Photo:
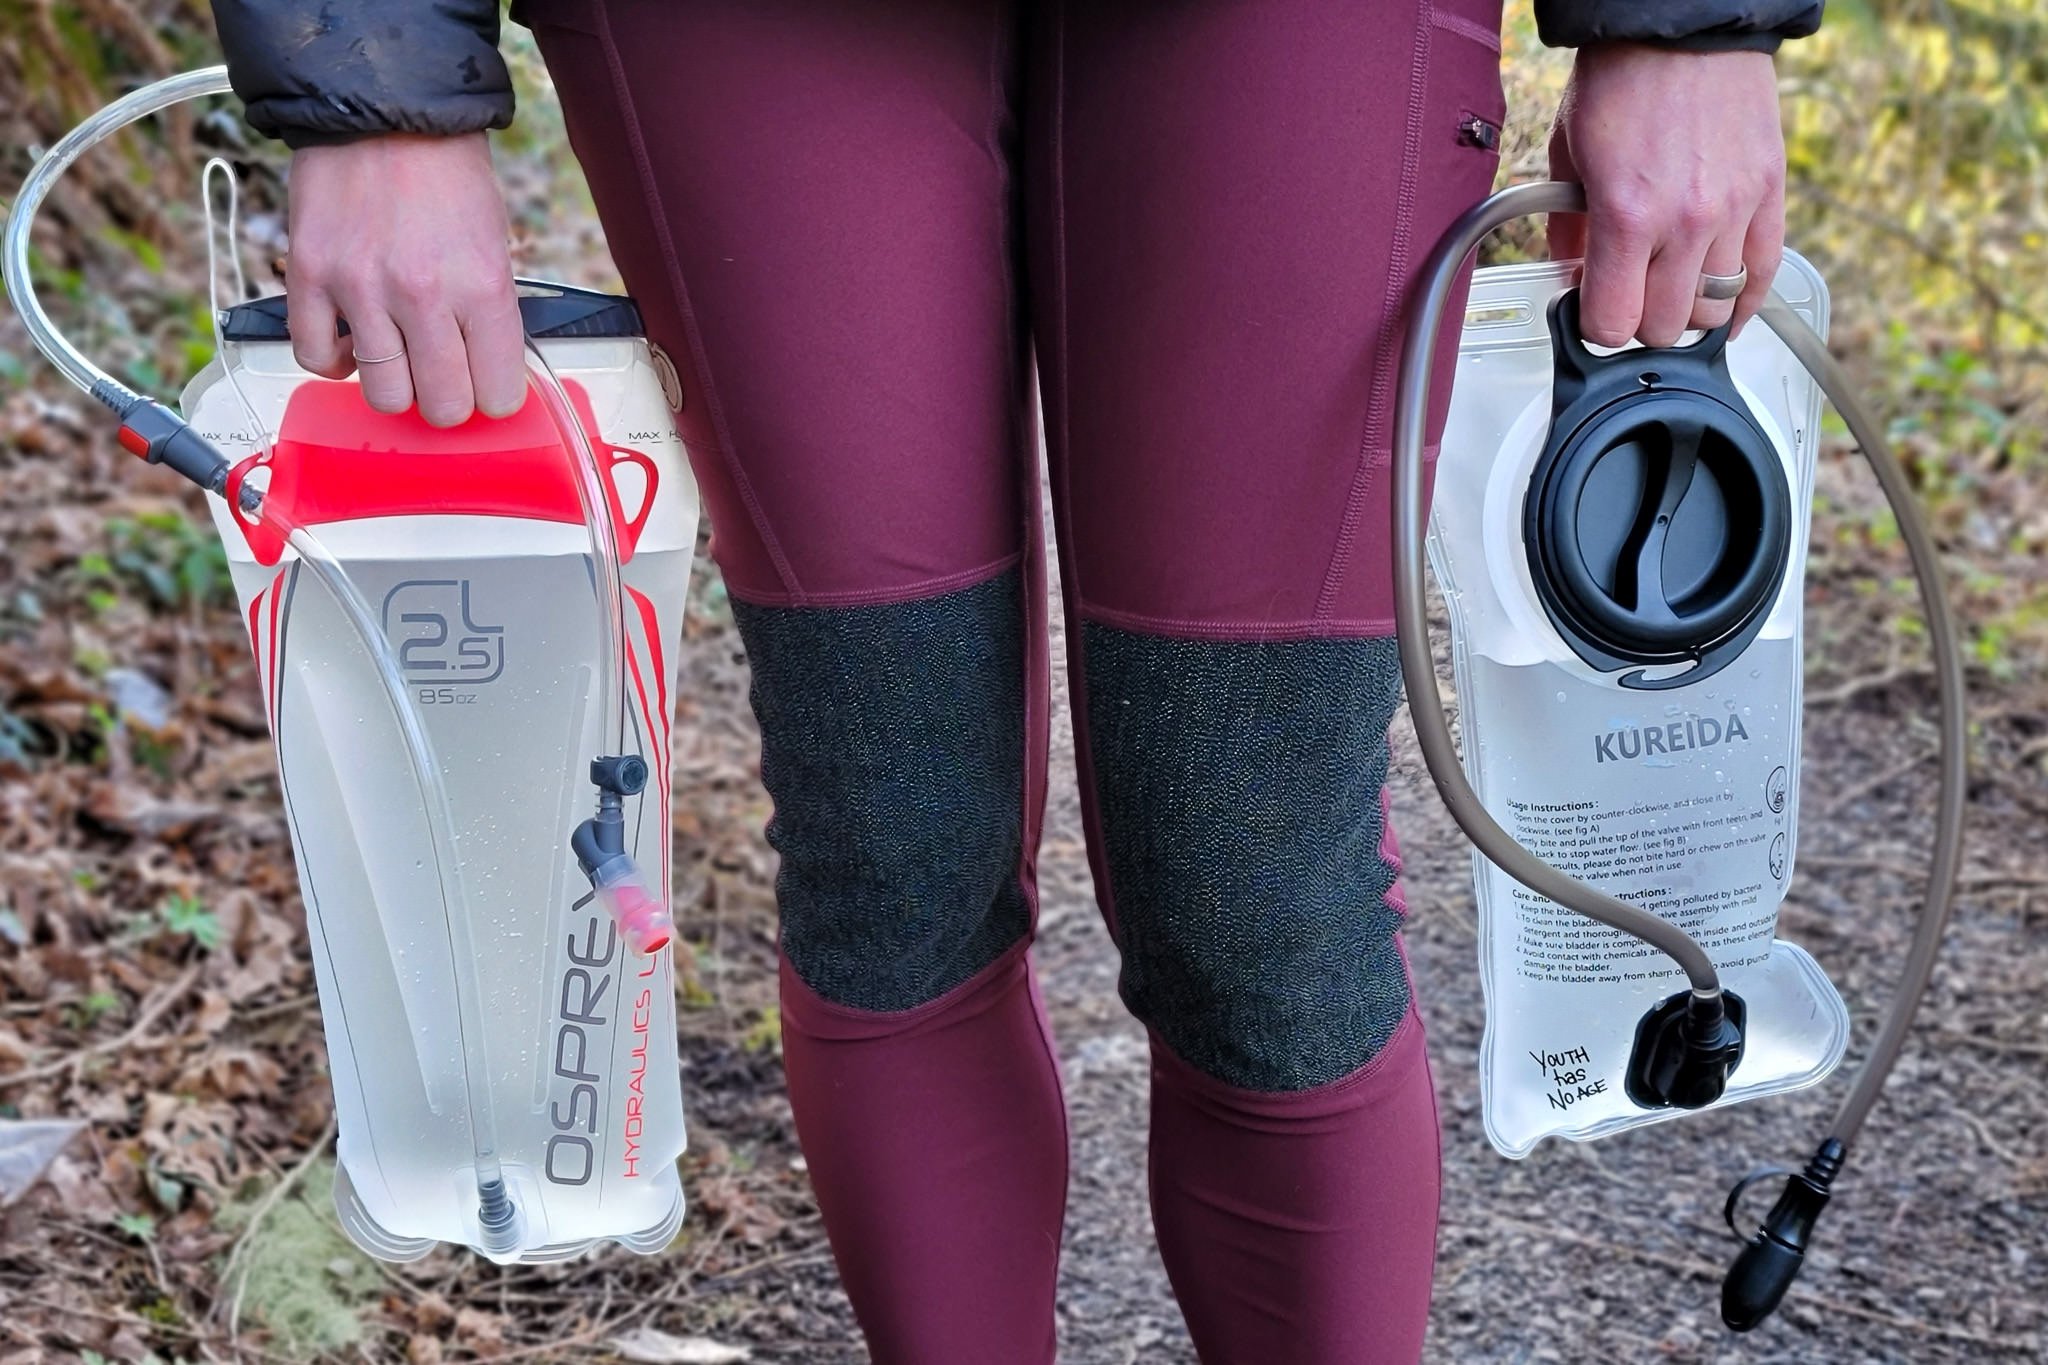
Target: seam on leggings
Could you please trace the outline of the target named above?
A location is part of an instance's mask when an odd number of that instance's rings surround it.
[[[1053,74],[1051,167],[1053,212],[1053,302],[1057,343],[1055,366],[1057,371],[1059,448],[1068,468],[1054,484],[1059,524],[1068,529],[1064,549],[1072,549],[1072,471],[1068,240],[1065,192],[1065,106],[1066,10],[1063,2],[1051,6]],[[1084,718],[1087,709],[1085,631],[1069,629],[1065,639],[1069,683],[1076,720],[1073,728],[1077,762],[1084,787],[1093,777],[1093,755]],[[1070,596],[1077,614],[1084,599],[1079,552],[1059,556],[1064,592]],[[1120,940],[1113,888],[1106,874],[1096,880],[1099,908],[1113,944]],[[1100,816],[1097,812],[1096,835],[1100,834]]]
[[[1037,511],[1035,459],[1026,462],[1019,374],[1018,292],[1021,284],[1014,248],[1020,239],[1017,198],[1020,187],[1002,148],[1000,130],[1010,107],[1004,83],[1010,19],[1008,11],[996,6],[990,9],[991,35],[987,82],[989,110],[983,141],[1001,191],[997,224],[997,253],[1002,279],[1006,458],[1014,463],[1025,524],[1019,528],[1023,548],[1004,565],[1021,564],[1030,555],[1033,537],[1029,519]],[[1024,888],[1031,933],[1035,933],[1040,901],[1035,876],[1031,873],[1037,850],[1032,846],[1033,816],[1034,720],[1041,703],[1033,690],[1032,659],[1038,647],[1037,616],[1044,606],[1032,600],[1032,574],[1028,567],[1019,575],[1024,651],[1023,707],[1018,884]],[[1030,463],[1031,489],[1023,490],[1025,464]],[[1039,802],[1042,823],[1043,793]]]
[[[1022,439],[1035,435],[1022,389],[1023,355],[1011,356],[1012,421],[1023,424],[1015,447],[1020,479],[1030,480],[1029,495],[1023,498],[1023,515],[1031,520],[1024,528],[1025,554],[1037,553],[1036,570],[1039,580],[1035,601],[1026,603],[1024,773],[1026,777],[1025,833],[1032,833],[1034,818],[1028,798],[1034,759],[1038,760],[1039,799],[1036,820],[1038,839],[1043,838],[1043,815],[1050,785],[1048,759],[1042,750],[1034,754],[1033,706],[1050,709],[1050,620],[1037,624],[1053,610],[1044,576],[1043,524],[1038,495],[1039,459],[1036,440]],[[1055,219],[1055,303],[1059,317],[1060,415],[1062,448],[1070,455],[1069,395],[1066,384],[1065,213],[1063,163],[1065,10],[1056,7],[1053,14],[1055,66],[1052,166]],[[1064,1071],[1038,982],[1030,973],[1027,959],[1027,989],[1031,990],[1036,1026],[1046,1058],[1054,1077],[1062,1131],[1059,1223],[1052,1231],[1054,1262],[1058,1262],[1060,1236],[1071,1204],[1072,1123],[1062,1082]],[[1035,875],[1030,881],[1029,909],[1030,919],[1027,942],[1036,940],[1038,914],[1038,891]],[[1033,686],[1033,658],[1044,656],[1049,686],[1041,693]],[[1025,218],[1019,216],[1017,245],[1028,274]],[[1010,347],[1017,347],[1023,339],[1021,318],[1010,316]],[[1059,1296],[1057,1276],[1045,1305],[1056,1320]],[[1006,315],[1017,306],[1018,280],[1013,279],[1013,287],[1006,292]],[[1035,862],[1038,851],[1033,840],[1020,850],[1020,866],[1026,859]],[[1027,190],[1020,180],[1014,204],[1022,215]],[[1106,902],[1102,911],[1114,937],[1114,915]],[[1030,565],[1021,577],[1029,593],[1034,575]],[[1079,648],[1078,631],[1069,633],[1067,648]],[[1082,725],[1074,725],[1076,745],[1085,744]],[[1036,348],[1034,343],[1032,382],[1037,387]],[[1073,573],[1073,567],[1062,558],[1062,573]],[[1075,703],[1085,704],[1085,697],[1075,697]],[[1020,158],[1020,167],[1028,166],[1028,159]],[[1026,61],[1030,60],[1027,29]],[[1006,261],[1011,244],[1005,242]]]
[[[1378,854],[1382,862],[1392,870],[1394,877],[1383,896],[1383,903],[1405,922],[1410,914],[1402,878],[1404,867],[1393,822],[1390,772],[1388,780],[1383,780],[1380,794],[1382,830]],[[1403,962],[1405,968],[1407,961],[1404,947]]]
[[[1380,467],[1371,460],[1371,441],[1383,413],[1398,359],[1392,353],[1401,330],[1402,304],[1409,285],[1406,279],[1411,223],[1414,211],[1425,107],[1427,102],[1433,8],[1426,0],[1417,8],[1405,142],[1393,233],[1386,260],[1387,280],[1375,349],[1375,379],[1359,440],[1359,462],[1347,499],[1338,539],[1318,600],[1315,616],[1322,620],[1334,611],[1338,588],[1348,567],[1363,510]]]
[[[780,608],[898,605],[919,601],[985,582],[1017,566],[1023,557],[1020,551],[988,563],[949,574],[932,577],[893,587],[794,594],[765,594],[735,589],[728,582],[726,591],[731,599],[752,606]]]
[[[1419,1006],[1412,998],[1408,1011],[1374,1056],[1354,1070],[1326,1083],[1300,1090],[1266,1091],[1235,1085],[1212,1076],[1181,1056],[1161,1034],[1147,1026],[1148,1039],[1178,1066],[1180,1073],[1174,1078],[1179,1084],[1204,1096],[1237,1107],[1255,1108],[1263,1113],[1282,1112],[1315,1104],[1341,1100],[1351,1091],[1368,1085],[1398,1061],[1397,1054],[1411,1032],[1422,1033],[1424,1028]],[[1419,1049],[1416,1061],[1426,1065],[1426,1047]],[[1402,955],[1403,971],[1406,967],[1405,949]]]
[[[737,457],[687,285],[684,280],[663,200],[653,171],[641,121],[617,46],[606,0],[597,0],[595,6],[602,47],[631,147],[645,207],[659,240],[672,294],[681,310],[696,372],[703,377],[709,411],[719,449],[719,457],[747,509],[753,526],[787,591],[801,602],[803,589],[785,555]]]
[[[826,997],[805,979],[784,953],[780,959],[811,998],[801,1003],[801,1013],[866,1029],[884,1030],[864,1037],[896,1037],[937,1015],[959,1008],[964,1003],[988,991],[996,980],[1016,968],[1020,959],[1026,956],[1032,940],[1029,932],[974,974],[935,998],[901,1010],[870,1010],[842,1004]],[[992,1001],[984,1003],[975,1013],[984,1011]]]
[[[1497,31],[1490,31],[1482,25],[1459,14],[1432,9],[1431,21],[1435,26],[1479,44],[1498,55],[1502,50],[1501,34]]]
[[[1085,621],[1152,636],[1225,642],[1280,643],[1329,638],[1383,638],[1394,634],[1397,625],[1393,617],[1349,620],[1316,620],[1268,622],[1242,622],[1201,619],[1153,617],[1079,602],[1079,616]]]

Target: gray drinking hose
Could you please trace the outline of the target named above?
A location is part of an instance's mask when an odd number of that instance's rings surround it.
[[[1893,1002],[1822,1144],[1803,1172],[1794,1174],[1759,1232],[1750,1239],[1724,1285],[1723,1317],[1730,1326],[1745,1331],[1771,1312],[1791,1282],[1832,1181],[1896,1063],[1931,975],[1950,912],[1960,859],[1967,758],[1963,663],[1956,623],[1944,589],[1938,554],[1902,466],[1821,339],[1773,293],[1759,314],[1818,382],[1857,440],[1891,507],[1910,557],[1927,623],[1938,693],[1940,748],[1938,809],[1924,903]],[[1686,974],[1697,999],[1720,998],[1719,977],[1701,946],[1671,923],[1596,890],[1535,857],[1494,821],[1467,780],[1443,710],[1430,643],[1424,585],[1424,453],[1432,359],[1449,297],[1465,262],[1484,237],[1509,220],[1536,214],[1584,211],[1584,191],[1575,183],[1541,182],[1504,189],[1462,215],[1439,241],[1414,290],[1396,387],[1392,484],[1392,530],[1399,654],[1416,731],[1428,770],[1453,818],[1478,850],[1515,880],[1560,905],[1636,937],[1668,955]]]

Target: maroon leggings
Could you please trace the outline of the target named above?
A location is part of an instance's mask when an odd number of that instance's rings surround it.
[[[1043,392],[1091,867],[1123,964],[1121,992],[1153,1038],[1150,1195],[1164,1262],[1205,1362],[1413,1362],[1426,1324],[1439,1183],[1435,1106],[1398,934],[1402,910],[1382,788],[1398,683],[1385,526],[1394,346],[1413,273],[1441,230],[1489,189],[1495,162],[1471,121],[1499,126],[1497,0],[526,0],[615,257],[685,393],[680,416],[752,665],[781,872],[783,1030],[793,1111],[842,1277],[876,1360],[993,1365],[1050,1361],[1067,1160],[1059,1069],[1028,960],[1050,697],[1032,376]]]

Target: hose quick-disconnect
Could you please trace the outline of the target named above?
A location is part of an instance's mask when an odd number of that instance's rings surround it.
[[[1653,1011],[1645,1027],[1664,1014],[1665,1037],[1639,1041],[1638,1062],[1659,1061],[1643,1078],[1644,1094],[1673,1104],[1717,1098],[1739,1044],[1738,1002],[1724,996],[1714,967],[1703,947],[1673,924],[1579,882],[1526,851],[1490,816],[1466,778],[1443,711],[1430,644],[1423,574],[1426,524],[1424,458],[1431,364],[1446,305],[1465,263],[1484,237],[1507,221],[1535,214],[1584,212],[1581,186],[1538,182],[1501,191],[1464,214],[1439,241],[1418,282],[1403,344],[1395,398],[1392,517],[1398,645],[1414,723],[1428,770],[1450,813],[1478,850],[1515,880],[1559,905],[1629,934],[1663,953],[1685,972],[1692,990]],[[1822,341],[1774,294],[1758,314],[1815,378],[1847,424],[1887,497],[1911,560],[1926,621],[1939,702],[1940,780],[1934,837],[1923,907],[1893,1001],[1825,1140],[1746,1246],[1724,1286],[1723,1319],[1734,1330],[1748,1330],[1774,1310],[1801,1266],[1810,1235],[1844,1158],[1896,1062],[1927,984],[1947,920],[1960,858],[1966,758],[1962,654],[1933,539],[1919,512],[1907,475]]]

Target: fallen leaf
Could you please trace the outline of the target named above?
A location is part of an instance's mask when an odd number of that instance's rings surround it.
[[[752,1359],[752,1351],[746,1347],[721,1343],[705,1337],[679,1338],[650,1327],[642,1326],[607,1342],[608,1346],[625,1360],[642,1365],[739,1365]]]
[[[86,1125],[77,1120],[28,1120],[0,1119],[0,1207],[11,1204],[36,1183],[63,1149]]]

